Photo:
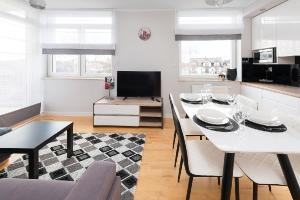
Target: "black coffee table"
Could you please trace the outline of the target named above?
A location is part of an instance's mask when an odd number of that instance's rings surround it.
[[[28,154],[29,158],[29,179],[38,179],[39,173],[38,167],[39,159],[39,150],[47,144],[55,139],[59,135],[67,131],[67,158],[71,157],[73,153],[73,122],[47,121],[35,121],[14,130],[7,134],[0,137],[0,153],[10,153],[8,154],[17,153],[23,153]]]

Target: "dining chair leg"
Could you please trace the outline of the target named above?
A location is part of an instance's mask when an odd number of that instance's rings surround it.
[[[176,137],[176,129],[174,130],[173,143],[172,148],[174,149]]]
[[[238,200],[240,199],[239,186],[239,178],[236,177],[234,178],[235,182],[235,199]]]
[[[218,177],[218,184],[220,187],[220,177]]]
[[[179,149],[179,140],[177,144],[177,145],[175,158],[174,167],[176,167],[178,157]]]
[[[202,140],[202,136],[200,136],[200,140]]]
[[[183,163],[183,159],[181,155],[179,170],[178,175],[178,183],[179,183],[181,175],[182,167]]]
[[[189,200],[190,198],[191,190],[193,181],[193,177],[191,176],[190,175],[189,180],[188,187],[186,196],[186,200]]]
[[[272,188],[271,185],[268,185],[269,191],[272,192]]]
[[[254,182],[253,183],[253,200],[257,200],[258,196],[258,184]]]

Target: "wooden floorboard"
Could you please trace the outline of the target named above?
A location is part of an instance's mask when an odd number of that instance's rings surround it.
[[[175,154],[175,150],[172,150],[172,140],[174,129],[171,119],[166,119],[164,129],[158,128],[136,128],[114,127],[101,127],[93,128],[92,123],[92,117],[75,117],[53,116],[41,116],[35,119],[38,120],[49,120],[72,121],[74,122],[74,132],[89,133],[97,132],[112,133],[116,132],[121,133],[143,133],[147,135],[146,141],[137,188],[135,195],[135,200],[185,200],[188,177],[183,170],[181,182],[177,184],[177,178],[178,168],[173,168],[173,163]],[[220,188],[217,184],[217,178],[196,178],[195,177],[191,195],[191,200],[216,200],[220,199]],[[269,192],[267,186],[259,186],[259,200],[287,200],[292,199],[290,195],[287,187],[272,186],[272,192]],[[252,182],[250,182],[248,178],[245,177],[240,180],[240,200],[252,200]],[[234,191],[232,191],[232,200],[234,199]]]

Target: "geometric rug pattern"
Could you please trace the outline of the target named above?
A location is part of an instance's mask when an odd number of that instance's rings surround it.
[[[66,152],[67,145],[66,132],[56,138],[54,141],[48,144],[39,151],[39,179],[45,180],[49,180],[53,179],[57,180],[74,181],[78,180],[92,162],[102,160],[116,163],[117,175],[120,176],[122,183],[122,189],[121,200],[132,200],[134,197],[144,146],[145,140],[145,134],[123,134],[117,133],[112,134],[96,133],[91,134],[87,133],[74,133],[74,145],[73,143],[74,156],[68,159]],[[28,178],[28,159],[27,155],[23,155],[23,156],[10,165],[5,169],[0,171],[0,178]]]

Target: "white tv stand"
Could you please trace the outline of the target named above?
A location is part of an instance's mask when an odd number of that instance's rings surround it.
[[[93,104],[93,123],[94,127],[99,126],[121,126],[144,127],[159,127],[163,128],[163,98],[156,98],[153,100],[150,98],[126,98],[120,97],[113,99],[107,99],[103,97],[99,100]]]

